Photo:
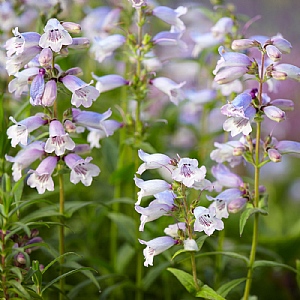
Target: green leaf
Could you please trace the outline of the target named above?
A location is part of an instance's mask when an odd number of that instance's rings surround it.
[[[249,264],[249,260],[246,256],[238,254],[234,252],[216,251],[212,252],[209,252],[198,254],[195,256],[198,257],[214,255],[223,255],[227,256],[244,261],[247,266]]]
[[[297,275],[296,279],[297,281],[298,288],[300,288],[300,260],[296,260]]]
[[[227,300],[224,298],[211,288],[209,286],[205,285],[204,285],[199,289],[201,290],[197,292],[195,296],[198,297],[205,298],[203,299],[218,300]]]
[[[173,268],[168,268],[167,270],[173,274],[180,282],[186,289],[189,293],[195,295],[197,291],[195,285],[192,275],[189,274],[181,270]],[[201,282],[200,283],[201,285]]]
[[[237,286],[246,280],[246,278],[238,278],[240,279],[235,279],[228,282],[222,285],[217,291],[217,293],[224,297],[226,297],[229,292]]]
[[[260,260],[256,260],[253,265],[253,269],[259,267],[278,267],[285,268],[293,272],[297,273],[297,269],[294,268],[288,265],[281,263],[279,263],[274,261]]]
[[[88,267],[82,267],[84,268],[75,269],[77,270],[72,270],[57,277],[50,282],[42,289],[41,294],[51,286],[55,283],[59,281],[61,279],[71,275],[75,273],[80,272],[84,270],[96,271],[92,268]]]
[[[20,297],[21,296],[26,299],[30,300],[31,298],[29,294],[22,285],[18,282],[14,280],[10,280],[9,283],[17,292],[17,295],[18,293]]]
[[[265,215],[266,215],[269,213],[265,210],[260,208],[248,208],[241,214],[240,219],[240,237],[242,234],[247,221],[251,215],[256,214],[254,213],[259,213]]]
[[[146,275],[143,279],[143,283],[142,285],[145,290],[148,290],[149,288],[157,278],[166,268],[170,266],[170,261],[166,262],[156,265],[150,269],[148,270]]]
[[[119,274],[126,274],[128,268],[128,264],[130,263],[132,259],[135,254],[135,250],[133,246],[128,243],[123,244],[125,245],[119,247],[116,260],[116,272]]]

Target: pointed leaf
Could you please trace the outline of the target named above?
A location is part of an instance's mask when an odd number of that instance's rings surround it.
[[[240,279],[235,279],[228,282],[222,285],[217,291],[217,293],[224,297],[226,297],[229,292],[237,286],[246,280],[246,278],[238,278]]]
[[[26,299],[30,300],[31,298],[29,294],[22,285],[18,282],[14,280],[10,280],[9,283],[10,285],[14,287],[17,292],[17,294],[21,294],[19,295],[21,296],[25,299]]]
[[[266,210],[258,208],[248,208],[241,214],[240,219],[240,237],[242,234],[247,221],[252,214],[259,213],[265,215],[269,214],[268,213]]]
[[[199,289],[201,290],[196,293],[196,297],[213,300],[227,300],[221,296],[215,291],[213,289],[206,285],[204,285]]]
[[[294,268],[288,265],[281,263],[280,263],[273,261],[262,260],[258,260],[254,262],[253,267],[253,268],[260,267],[278,267],[285,268],[293,272],[297,273],[297,270]]]

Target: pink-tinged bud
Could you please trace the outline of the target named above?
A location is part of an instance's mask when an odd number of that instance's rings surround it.
[[[266,116],[270,119],[277,122],[281,122],[281,121],[285,120],[285,112],[283,111],[279,108],[275,106],[267,106],[263,108],[263,110]]]
[[[248,68],[246,67],[232,67],[228,68],[225,68],[218,72],[214,79],[214,81],[218,83],[219,84],[223,84],[231,82],[239,78],[245,74],[248,70]]]
[[[231,47],[233,50],[238,51],[245,50],[255,46],[255,42],[251,39],[238,39],[233,41]]]
[[[271,38],[272,44],[279,49],[282,53],[286,54],[290,53],[292,47],[290,43],[290,42],[285,39],[280,35],[278,35]]]
[[[268,152],[269,159],[273,162],[280,162],[281,160],[282,155],[275,149],[270,149],[266,152]]]
[[[78,67],[76,67],[68,69],[65,73],[65,75],[70,75],[79,76],[83,75],[83,73],[82,69]]]
[[[228,204],[227,209],[229,213],[236,213],[242,210],[245,206],[247,202],[247,199],[245,198],[238,198],[233,200]]]
[[[73,38],[72,40],[72,44],[68,45],[68,49],[69,48],[84,49],[89,47],[90,45],[90,40],[88,38],[80,37],[78,38]]]
[[[25,265],[26,264],[26,260],[24,254],[23,253],[19,253],[16,258],[17,262],[22,265]]]
[[[267,45],[266,47],[266,51],[269,58],[275,62],[281,60],[282,54],[278,49],[278,48],[272,45]]]
[[[244,151],[245,153],[245,148],[243,147],[235,147],[233,150],[233,156],[239,156],[243,155]]]
[[[270,76],[276,80],[286,80],[288,75],[286,73],[278,71],[272,71],[270,74]]]
[[[292,100],[286,99],[276,99],[272,101],[271,100],[271,104],[283,110],[287,110],[290,111],[294,109],[294,102]]]
[[[64,122],[64,126],[66,130],[68,133],[73,132],[77,131],[76,130],[76,125],[72,122],[73,121],[67,120]]]
[[[81,28],[80,24],[75,23],[71,22],[62,22],[61,24],[64,28],[66,30],[71,33],[79,33],[81,32]]]
[[[41,102],[43,106],[49,107],[53,106],[54,103],[57,97],[57,84],[55,80],[53,78],[46,83],[44,91]]]
[[[53,57],[53,53],[51,49],[49,48],[43,48],[41,52],[38,59],[41,66],[48,68],[49,67],[52,65]]]
[[[266,187],[264,185],[260,185],[259,188],[259,194],[263,194],[266,193]]]

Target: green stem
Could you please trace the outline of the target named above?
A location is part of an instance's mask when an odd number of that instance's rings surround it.
[[[58,176],[59,178],[59,209],[61,226],[59,228],[59,254],[62,255],[65,253],[65,243],[64,222],[64,185],[63,174],[60,173]],[[62,300],[64,299],[65,283],[65,279],[61,278],[59,282],[60,292],[59,299]],[[60,257],[60,275],[64,274],[63,273],[63,269],[62,265],[64,264],[64,257]],[[58,165],[58,171],[62,170],[61,169],[61,165]]]
[[[1,234],[1,265],[2,271],[1,280],[3,295],[4,299],[9,299],[9,295],[7,290],[6,279],[6,258],[5,251],[6,245],[5,240],[6,234],[6,230],[2,229]]]

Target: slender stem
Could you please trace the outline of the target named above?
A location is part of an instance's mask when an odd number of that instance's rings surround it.
[[[59,178],[59,209],[61,226],[59,228],[59,254],[62,255],[65,253],[65,243],[64,222],[64,185],[63,174],[60,173],[58,176]],[[59,282],[60,291],[61,291],[59,298],[61,300],[65,299],[64,298],[65,283],[65,279],[63,277]],[[64,257],[60,257],[60,275],[64,274],[63,273],[63,269],[62,266],[64,263]],[[58,169],[60,172],[61,168],[61,165],[58,165]]]
[[[250,253],[248,270],[247,274],[247,278],[244,293],[243,300],[248,300],[250,293],[251,286],[252,282],[253,272],[253,265],[255,261],[257,244],[258,244],[258,233],[259,215],[260,214],[256,213],[254,218],[253,231],[251,251]],[[261,121],[260,119],[256,121],[257,128],[256,131],[255,158],[255,164],[254,168],[255,168],[254,199],[253,205],[256,209],[259,205],[259,191],[260,169],[259,165],[260,163],[260,153],[259,153],[261,134]],[[264,63],[265,56],[262,52],[261,68],[260,75],[260,81],[258,95],[259,104],[262,105],[262,89],[263,85]]]
[[[9,295],[7,290],[6,279],[6,257],[5,253],[6,243],[5,245],[6,230],[3,229],[1,232],[1,265],[2,271],[1,280],[2,288],[4,299],[9,299]]]

